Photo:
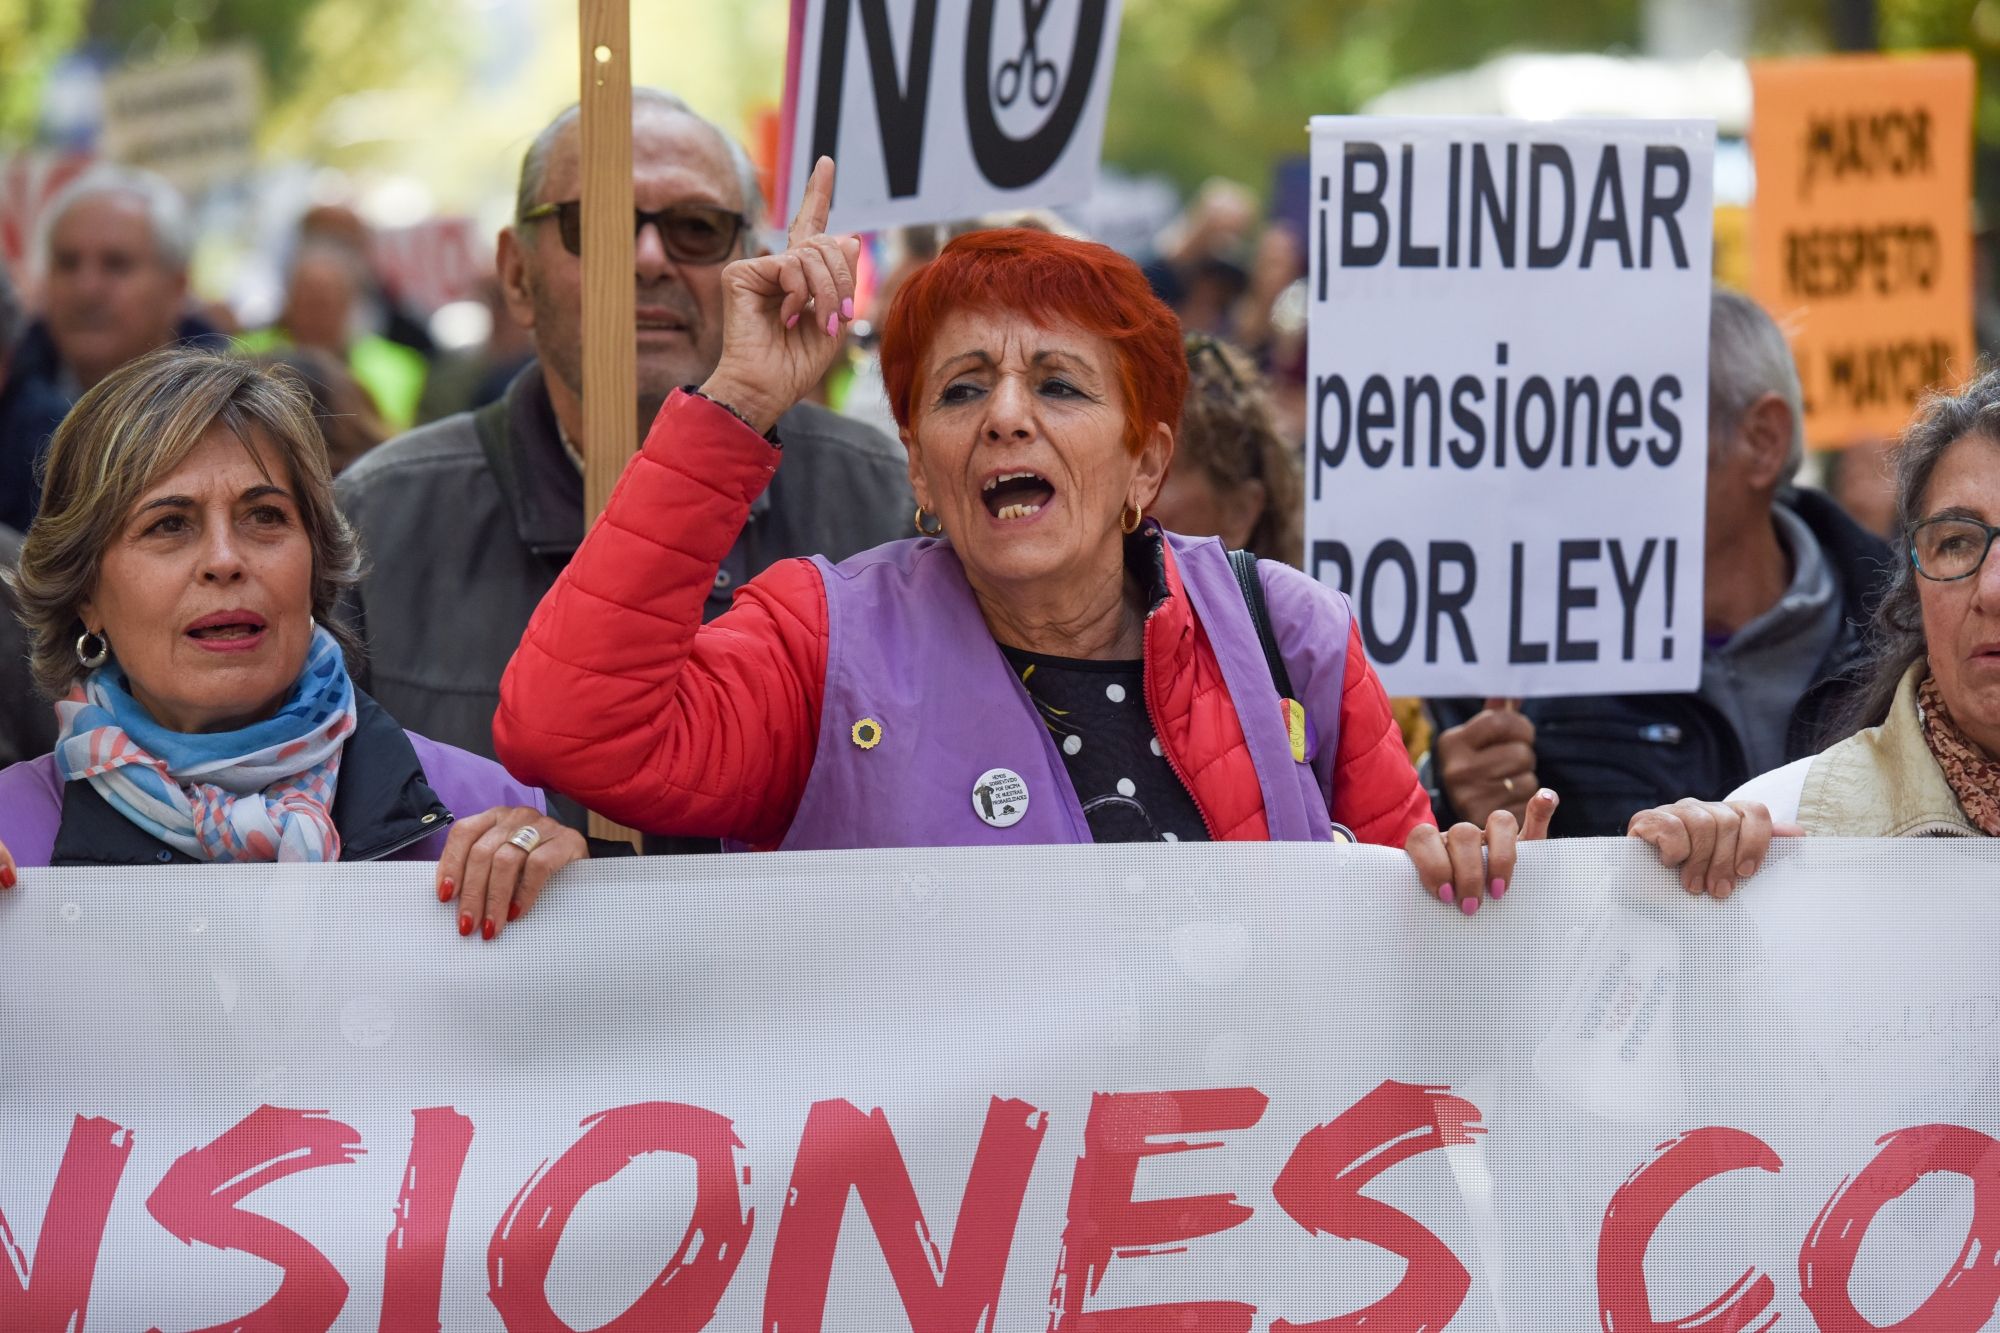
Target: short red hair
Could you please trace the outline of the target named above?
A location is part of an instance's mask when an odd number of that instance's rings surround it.
[[[1017,312],[1043,325],[1071,324],[1114,344],[1119,378],[1125,397],[1128,447],[1136,454],[1156,423],[1177,426],[1189,377],[1179,322],[1173,311],[1155,295],[1137,264],[1107,246],[1028,229],[997,229],[969,233],[950,241],[935,260],[915,272],[899,289],[882,323],[880,359],[888,400],[898,425],[908,430],[920,378],[920,366],[942,321],[959,308]]]

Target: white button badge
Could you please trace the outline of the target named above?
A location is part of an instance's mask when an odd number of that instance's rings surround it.
[[[995,768],[981,775],[972,790],[972,804],[975,813],[988,825],[997,828],[1011,827],[1024,817],[1029,803],[1028,789],[1019,775],[1009,769]]]

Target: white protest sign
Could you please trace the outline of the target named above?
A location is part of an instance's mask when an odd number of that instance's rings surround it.
[[[1312,123],[1307,528],[1309,571],[1353,598],[1369,656],[1394,694],[1526,696],[1695,689],[1700,673],[1713,124],[1687,122],[1562,122],[1316,117]]]
[[[1066,204],[1087,198],[1097,178],[1122,0],[793,0],[778,191],[785,219],[795,213],[813,164],[823,154],[839,165],[829,229],[852,231],[971,218],[990,211]]]
[[[260,114],[262,81],[260,60],[252,47],[231,45],[185,61],[117,71],[105,79],[102,151],[108,159],[156,171],[190,194],[247,176],[255,164],[255,135]]]
[[[620,860],[575,867],[492,945],[458,937],[423,865],[30,871],[0,901],[0,1328],[7,1333],[109,1333],[217,1328],[256,1333],[654,1332],[1083,1333],[1090,1329],[1543,1331],[1705,1329],[1976,1333],[2000,1305],[2000,893],[2000,842],[1966,840],[1789,841],[1726,903],[1688,897],[1641,843],[1613,840],[1525,846],[1511,893],[1470,920],[1423,894],[1398,851],[1300,844],[910,851]]]

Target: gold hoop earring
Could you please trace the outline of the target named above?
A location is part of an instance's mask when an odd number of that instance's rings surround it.
[[[920,505],[915,509],[914,526],[916,531],[921,537],[934,538],[942,535],[944,529],[941,518],[935,515],[930,515],[935,526],[930,528],[925,528],[924,521],[926,516],[924,508]]]
[[[1121,511],[1121,517],[1120,526],[1123,533],[1129,536],[1135,532],[1143,520],[1143,511],[1135,506],[1128,504]]]
[[[87,631],[76,639],[75,650],[80,665],[87,670],[94,670],[102,666],[108,658],[109,647],[107,639],[100,633]]]

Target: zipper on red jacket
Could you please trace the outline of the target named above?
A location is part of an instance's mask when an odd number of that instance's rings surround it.
[[[1211,842],[1220,841],[1208,812],[1169,744],[1164,739],[1154,702],[1153,670],[1151,664],[1155,659],[1145,653],[1154,616],[1159,608],[1157,606],[1147,612],[1142,629],[1142,694],[1149,720],[1154,727],[1156,737],[1160,737],[1163,756],[1195,806]]]

